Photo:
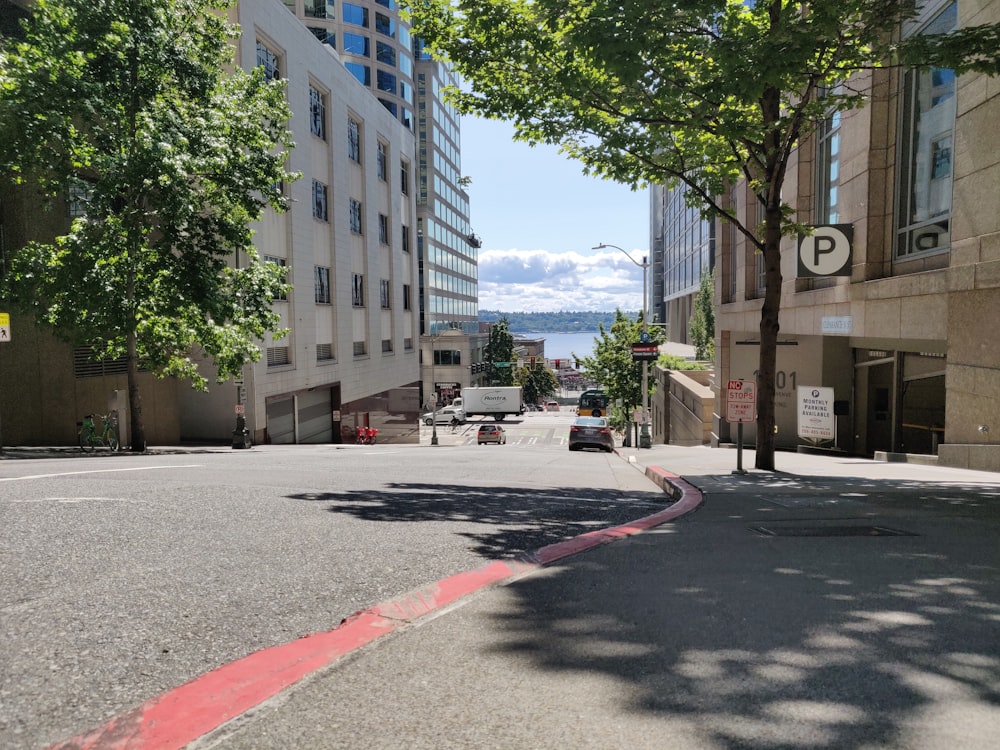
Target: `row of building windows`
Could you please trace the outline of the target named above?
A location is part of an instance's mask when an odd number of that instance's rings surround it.
[[[478,316],[478,305],[477,301],[433,295],[430,299],[428,314],[439,319],[457,320],[464,318],[475,322]]]
[[[469,204],[466,195],[436,173],[433,178],[434,182],[434,190],[436,197],[434,215],[439,219],[446,222],[467,237],[471,229],[467,217],[469,213]]]
[[[324,305],[331,304],[331,271],[329,267],[316,265],[314,269],[314,303]],[[365,307],[364,275],[356,273],[352,275],[352,307]],[[380,279],[380,308],[385,309],[391,309],[391,282],[387,279]],[[405,283],[402,287],[402,301],[404,310],[410,310],[412,302],[412,286]],[[276,264],[283,268],[287,268],[285,259],[272,256],[264,256],[264,261]],[[282,295],[275,301],[287,301],[287,295]]]
[[[328,186],[320,181],[312,179],[312,214],[314,218],[325,222],[329,221],[328,210]],[[350,228],[354,234],[363,234],[363,207],[360,201],[351,197],[349,205]],[[381,244],[387,245],[391,244],[391,223],[388,215],[380,213],[378,216],[379,240]],[[403,224],[402,229],[402,251],[408,253],[410,249],[409,228]]]
[[[455,295],[478,297],[478,286],[475,280],[457,276],[440,269],[433,268],[424,270],[424,283],[429,289]]]
[[[312,134],[324,140],[327,138],[326,109],[326,96],[314,86],[310,86],[310,127]],[[361,123],[353,118],[348,118],[348,158],[360,165],[362,159]],[[377,161],[376,168],[378,178],[383,181],[387,181],[387,170],[388,144],[380,140],[377,145]],[[408,162],[401,160],[400,173],[401,184],[400,188],[403,195],[409,195],[410,184],[410,170]]]

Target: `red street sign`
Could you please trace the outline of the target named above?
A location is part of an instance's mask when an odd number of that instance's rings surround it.
[[[754,381],[736,380],[730,380],[727,385],[726,398],[727,407],[726,418],[729,423],[747,423],[755,421],[756,415],[756,390]]]
[[[632,357],[633,361],[656,361],[659,357],[659,346],[655,344],[632,343],[631,346]]]

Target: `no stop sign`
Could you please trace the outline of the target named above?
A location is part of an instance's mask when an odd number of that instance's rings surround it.
[[[747,423],[754,422],[756,417],[756,390],[754,381],[738,380],[730,380],[727,385],[726,398],[727,409],[726,418],[728,423]]]

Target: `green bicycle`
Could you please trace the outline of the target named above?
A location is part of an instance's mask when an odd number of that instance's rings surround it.
[[[90,452],[96,447],[107,447],[113,452],[119,450],[120,444],[117,426],[117,416],[114,411],[106,415],[99,415],[102,421],[102,427],[99,432],[96,426],[93,415],[86,415],[81,422],[77,422],[80,448],[86,452]]]

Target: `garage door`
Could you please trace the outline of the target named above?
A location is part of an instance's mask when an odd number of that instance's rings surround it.
[[[298,423],[299,443],[329,443],[333,441],[332,424],[332,412],[331,393],[330,389],[320,389],[301,394],[297,397],[298,407]]]
[[[295,442],[294,419],[294,401],[292,397],[270,400],[266,404],[267,431],[269,442],[273,444],[289,444]]]

